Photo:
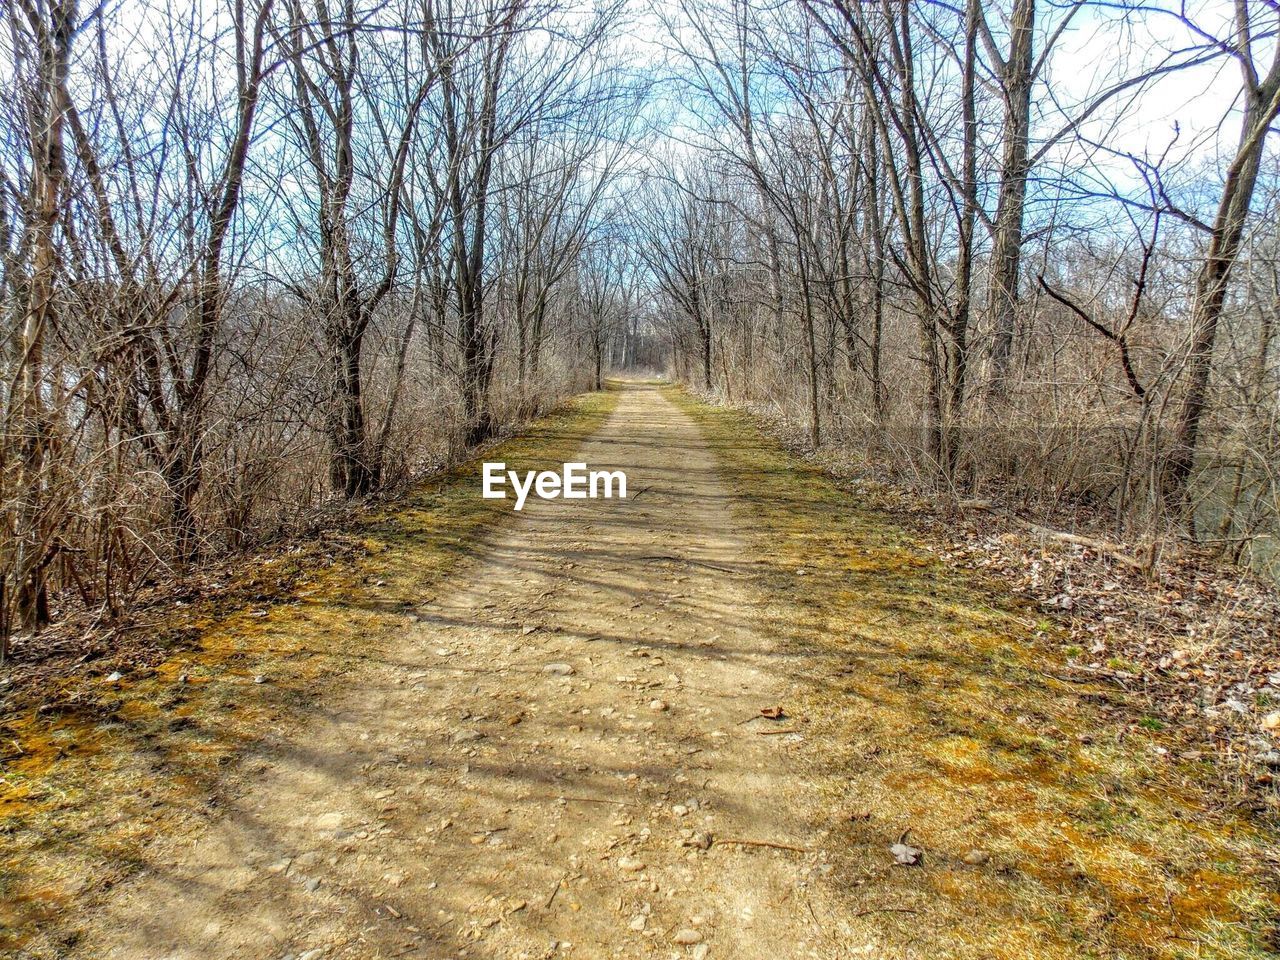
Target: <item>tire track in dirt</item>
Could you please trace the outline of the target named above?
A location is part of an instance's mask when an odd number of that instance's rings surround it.
[[[822,957],[836,955],[816,923],[840,911],[819,880],[826,869],[817,802],[799,783],[794,751],[803,733],[793,722],[755,719],[760,709],[783,701],[791,665],[770,632],[750,564],[713,456],[695,425],[650,385],[628,384],[613,415],[577,456],[592,467],[627,471],[630,500],[535,500],[407,617],[402,647],[352,672],[341,695],[320,708],[301,735],[245,760],[235,771],[235,799],[202,831],[153,843],[139,877],[113,891],[88,919],[78,956],[126,958],[513,957]]]

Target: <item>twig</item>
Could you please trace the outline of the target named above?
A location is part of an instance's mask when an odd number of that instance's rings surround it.
[[[812,853],[812,849],[768,841],[763,841],[740,839],[715,839],[712,845],[730,845],[771,848],[803,853]]]
[[[549,909],[552,905],[566,877],[562,876],[557,881],[552,891],[545,904],[544,909]]]
[[[558,795],[554,796],[542,795],[540,799],[559,800],[593,803],[632,806],[636,806],[635,802],[613,799],[585,797],[580,796]]]
[[[633,501],[637,499],[647,491],[653,487],[653,484],[649,484],[642,488],[629,498]]]
[[[738,572],[734,569],[694,558],[660,554],[640,555],[639,560],[654,562],[667,562],[698,566],[728,574],[734,574]]]
[[[805,899],[805,903],[819,933],[824,939],[836,948],[836,954],[839,955],[843,953],[841,939],[833,935],[828,930],[829,924],[824,924],[819,919],[813,904],[811,894],[806,890]]]
[[[919,912],[912,908],[892,907],[881,907],[868,909],[856,912],[850,916],[854,918],[883,913],[901,913],[914,914]]]
[[[1061,682],[1076,684],[1090,684],[1098,682],[1094,676],[1074,676],[1056,673],[1045,672],[1045,676]]]

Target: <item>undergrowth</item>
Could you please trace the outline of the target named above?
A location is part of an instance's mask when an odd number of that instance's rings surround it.
[[[810,669],[796,683],[794,711],[808,718],[809,763],[838,817],[838,881],[866,906],[863,918],[840,938],[848,950],[863,944],[873,955],[970,958],[1258,958],[1278,955],[1275,835],[1216,802],[1213,765],[1184,761],[1164,745],[1163,732],[1110,690],[1063,676],[1062,644],[1036,638],[1053,627],[982,574],[951,570],[874,503],[857,500],[820,469],[791,455],[744,413],[703,403],[675,387],[666,395],[697,422],[719,458],[745,528],[751,531],[761,584],[776,598],[776,625]],[[923,851],[920,866],[897,866],[888,848],[901,839]]]

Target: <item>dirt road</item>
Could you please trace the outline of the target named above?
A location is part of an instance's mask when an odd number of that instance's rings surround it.
[[[820,957],[833,955],[814,918],[837,919],[837,902],[824,891],[824,830],[817,800],[798,775],[791,755],[805,736],[796,721],[760,719],[760,709],[786,702],[789,665],[752,592],[748,556],[712,455],[695,425],[652,387],[630,384],[606,425],[579,452],[590,467],[626,470],[628,500],[536,500],[406,617],[400,649],[353,672],[300,736],[240,763],[236,799],[201,832],[151,844],[139,876],[113,891],[81,939],[81,956],[94,958],[581,957]]]

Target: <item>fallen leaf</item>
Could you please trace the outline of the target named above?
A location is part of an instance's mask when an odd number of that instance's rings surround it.
[[[914,865],[921,865],[923,851],[900,841],[890,847],[890,852],[893,856],[897,864],[909,866]]]

